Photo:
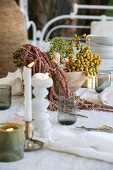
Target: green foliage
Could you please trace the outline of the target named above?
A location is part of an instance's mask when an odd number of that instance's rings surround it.
[[[106,10],[104,14],[108,16],[113,16],[113,10]],[[109,0],[108,5],[111,6],[109,5],[113,6],[113,0]]]
[[[61,64],[65,58],[68,58],[69,54],[74,54],[74,45],[69,41],[67,41],[63,38],[53,38],[52,40],[51,38],[50,45],[51,43],[51,48],[50,49],[47,53],[47,54],[50,60],[51,58],[52,60],[53,53],[55,52],[59,52],[61,57]]]
[[[17,49],[13,54],[13,60],[15,67],[23,67],[25,64],[23,56],[25,55],[25,50],[21,47]]]

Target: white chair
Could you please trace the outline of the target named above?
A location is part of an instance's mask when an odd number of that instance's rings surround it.
[[[31,26],[32,27],[33,37],[32,35],[32,40],[30,41],[32,44],[40,46],[40,49],[42,46],[42,50],[43,49],[46,43],[45,44],[45,40],[48,40],[53,32],[58,29],[62,29],[70,28],[81,29],[85,28],[86,29],[90,29],[91,33],[95,34],[99,34],[96,32],[99,32],[100,32],[100,30],[98,31],[97,26],[98,24],[99,26],[99,21],[101,21],[100,25],[105,23],[105,21],[109,22],[110,20],[110,24],[112,24],[113,18],[113,16],[99,15],[101,16],[87,15],[79,15],[77,14],[79,9],[84,9],[89,10],[93,9],[106,10],[113,10],[113,6],[97,5],[86,5],[76,4],[76,2],[73,6],[73,12],[72,12],[69,14],[65,15],[61,15],[54,18],[47,22],[41,31],[36,29],[36,24],[32,21],[29,20],[27,6],[27,0],[19,0],[20,2],[20,6],[21,10],[24,14],[26,19],[26,26],[27,32]],[[97,21],[97,23],[95,23],[95,22],[90,25],[58,25],[52,28],[47,32],[48,28],[54,23],[61,20],[67,20],[65,19],[78,20],[90,20]],[[105,30],[104,26],[101,30],[101,35],[104,30]],[[110,31],[109,32],[113,30],[112,27],[109,27]],[[108,25],[106,28],[107,31],[108,27]],[[66,36],[65,39],[68,39]],[[25,1],[26,3],[26,4],[24,3]],[[97,28],[97,31],[96,30]],[[38,39],[40,40],[37,40]]]
[[[29,40],[30,43],[37,46],[38,42],[37,43],[37,38],[39,38],[41,33],[41,31],[39,30],[37,30],[36,25],[34,21],[29,20],[28,13],[28,1],[26,0],[19,0],[19,4],[21,12],[24,14],[26,22],[26,27],[27,33],[31,27],[32,29],[32,39]]]
[[[73,20],[78,19],[76,20],[80,19],[84,20],[85,18],[85,20],[102,21],[113,21],[113,16],[99,15],[101,16],[87,15],[79,15],[77,14],[79,9],[85,9],[87,10],[92,9],[109,10],[113,10],[113,6],[96,5],[86,5],[74,4],[73,7],[73,12],[69,14],[65,15],[58,16],[52,19],[48,22],[45,25],[42,30],[40,38],[39,43],[42,44],[44,40],[48,40],[50,37],[50,36],[53,32],[54,31],[58,29],[65,28],[74,28],[83,29],[83,28],[87,29],[91,29],[91,25],[83,26],[85,25],[58,25],[50,29],[48,33],[47,32],[48,28],[55,22],[60,20],[69,19]]]

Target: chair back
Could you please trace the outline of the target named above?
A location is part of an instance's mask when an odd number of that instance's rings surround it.
[[[73,12],[72,12],[69,14],[65,15],[61,15],[54,18],[47,22],[43,28],[41,32],[41,34],[39,42],[41,45],[44,40],[48,40],[53,32],[57,30],[62,28],[64,29],[68,28],[81,29],[85,29],[83,28],[91,30],[91,25],[58,25],[50,29],[48,28],[51,27],[55,22],[68,19],[73,20],[83,20],[104,21],[102,22],[107,21],[113,21],[113,16],[101,15],[82,15],[78,14],[79,9],[89,10],[93,9],[98,10],[96,9],[103,10],[113,10],[113,6],[97,5],[88,5],[74,4],[73,7]],[[68,39],[66,36],[65,39]],[[46,31],[49,30],[48,32]]]

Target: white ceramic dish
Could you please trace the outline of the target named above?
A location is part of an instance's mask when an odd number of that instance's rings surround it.
[[[113,70],[113,59],[103,59],[103,60],[99,68],[103,70]]]
[[[101,57],[103,59],[113,59],[113,53],[101,53],[95,52],[96,54],[97,55]]]
[[[96,46],[98,47],[90,46],[92,52],[95,53],[104,53],[108,54],[109,53],[113,53],[113,47],[109,48],[104,48],[100,47]]]
[[[90,38],[91,41],[95,43],[97,43],[101,45],[113,46],[113,36],[109,37],[105,36],[102,36],[90,34],[91,35],[87,35],[87,38]]]
[[[87,41],[87,43],[86,41],[87,45],[93,46],[94,47],[107,48],[113,48],[113,46],[102,45],[94,42],[90,40],[90,42]]]

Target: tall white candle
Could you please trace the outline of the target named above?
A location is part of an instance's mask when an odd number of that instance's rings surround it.
[[[24,113],[25,111],[24,115],[25,121],[30,122],[28,121],[32,121],[32,97],[31,82],[31,68],[25,67],[24,68],[24,97],[25,101],[24,99],[25,110]]]

